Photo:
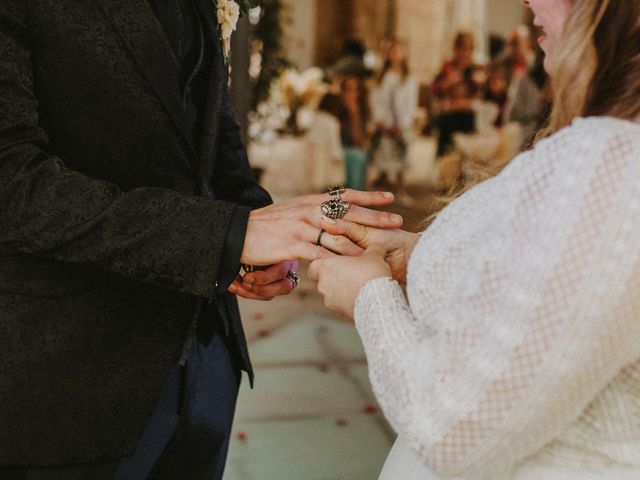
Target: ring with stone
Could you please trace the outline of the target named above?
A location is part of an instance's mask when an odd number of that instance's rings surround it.
[[[326,201],[321,204],[321,212],[323,216],[332,220],[336,220],[341,219],[347,214],[350,208],[349,202],[344,201],[338,198],[335,198],[330,200]]]
[[[300,277],[298,273],[291,270],[287,272],[286,277],[289,281],[290,280],[294,289],[298,286],[300,279]]]

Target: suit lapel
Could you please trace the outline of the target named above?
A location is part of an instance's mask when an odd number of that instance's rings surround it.
[[[196,152],[191,135],[188,129],[179,89],[178,71],[174,60],[171,55],[171,48],[147,0],[96,0],[120,36],[154,93],[163,105],[179,133],[188,152],[190,166],[193,170],[197,170],[197,163]]]
[[[221,100],[221,93],[223,88],[228,88],[225,84],[227,76],[226,66],[222,63],[222,50],[214,4],[214,0],[196,0],[205,31],[205,48],[212,48],[212,53],[213,60],[208,89],[205,113],[203,119],[201,142],[200,146],[201,158],[200,162],[201,166],[207,166],[212,170],[213,164],[218,131],[218,122]],[[207,176],[213,172],[202,172]]]

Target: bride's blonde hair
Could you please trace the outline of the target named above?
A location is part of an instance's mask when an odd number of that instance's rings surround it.
[[[563,35],[550,67],[550,73],[553,96],[553,106],[547,125],[539,134],[538,138],[546,137],[569,125],[576,116],[610,116],[631,120],[636,119],[640,113],[640,2],[636,0],[574,0]]]
[[[629,120],[640,119],[640,0],[574,0],[564,30],[562,39],[555,52],[550,67],[550,75],[553,99],[551,112],[545,125],[537,134],[534,142],[551,135],[571,124],[574,118],[582,116],[609,116]],[[462,185],[454,185],[449,193],[439,199],[442,205],[449,203],[478,183],[499,173],[508,162],[501,162],[488,168],[484,165],[470,165],[475,180]],[[429,216],[422,226],[425,227],[437,216],[437,211]]]

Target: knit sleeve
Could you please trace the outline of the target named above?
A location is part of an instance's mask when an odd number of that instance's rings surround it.
[[[443,474],[490,475],[505,471],[542,448],[579,415],[628,363],[640,357],[640,220],[640,173],[637,165],[640,149],[636,130],[613,132],[600,147],[584,150],[583,172],[567,180],[561,192],[547,186],[553,182],[540,173],[524,184],[505,233],[509,236],[500,254],[469,265],[471,279],[436,320],[415,317],[426,298],[412,298],[411,308],[398,284],[389,279],[376,279],[365,286],[357,299],[355,319],[367,353],[371,380],[382,408],[393,427],[404,436],[429,467]],[[537,155],[553,150],[559,158],[573,153],[550,141]],[[420,260],[430,252],[416,251],[411,262],[417,262],[415,274],[420,276]],[[552,195],[551,208],[542,208]]]

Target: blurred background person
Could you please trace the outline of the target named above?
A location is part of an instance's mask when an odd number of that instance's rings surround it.
[[[345,41],[340,54],[336,61],[327,70],[328,75],[333,86],[334,90],[338,90],[340,84],[345,78],[353,76],[360,78],[369,78],[374,73],[367,65],[365,61],[365,56],[367,53],[367,48],[362,40],[356,38],[352,38]]]
[[[510,86],[527,75],[535,60],[535,54],[531,44],[529,28],[524,25],[519,25],[513,29],[511,36],[508,43],[508,48],[506,52],[499,56],[497,60],[491,64],[491,70],[501,70],[505,77],[508,85]]]
[[[344,117],[346,112],[341,97],[332,93],[326,93],[320,102],[306,133],[306,138],[310,141],[308,147],[310,151],[309,157],[312,161],[311,170],[311,183],[314,190],[320,192],[332,185],[344,184],[346,179],[345,155],[342,143],[340,118]]]
[[[409,207],[413,202],[406,192],[404,178],[404,172],[407,166],[408,147],[414,136],[413,129],[418,110],[419,86],[415,77],[411,75],[407,58],[407,46],[405,42],[396,39],[389,46],[384,64],[372,97],[372,107],[375,126],[372,149],[373,164],[380,174],[374,185],[389,184],[392,189],[398,192],[398,200]]]
[[[542,128],[549,114],[551,106],[551,95],[548,76],[543,67],[544,55],[539,47],[535,52],[535,59],[527,74],[518,83],[511,102],[505,114],[508,121],[518,123],[522,130],[522,148],[527,148],[532,142],[538,130]]]
[[[484,67],[473,62],[475,43],[472,35],[467,32],[459,32],[454,41],[454,50],[453,57],[446,61],[432,84],[432,92],[436,100],[436,105],[438,112],[436,123],[439,131],[437,151],[438,157],[443,155],[452,147],[452,137],[454,132],[473,132],[475,128],[475,114],[472,107],[473,100],[479,98],[486,81],[486,72]]]
[[[519,25],[512,30],[507,50],[490,64],[487,85],[485,93],[485,99],[492,101],[498,106],[498,116],[495,123],[495,127],[501,127],[506,119],[506,114],[512,107],[522,79],[527,76],[535,61],[535,53],[532,48],[529,28],[524,25]]]
[[[508,97],[508,83],[506,75],[502,69],[490,69],[488,73],[487,82],[484,90],[483,99],[494,104],[497,109],[497,114],[494,123],[494,127],[501,127],[504,122],[504,114],[506,109]]]
[[[368,92],[363,78],[355,75],[349,75],[341,82],[341,92],[342,108],[340,112],[341,135],[344,152],[347,186],[359,190],[364,190],[366,186],[367,166],[369,159],[367,152],[369,145],[368,125],[371,117]]]

